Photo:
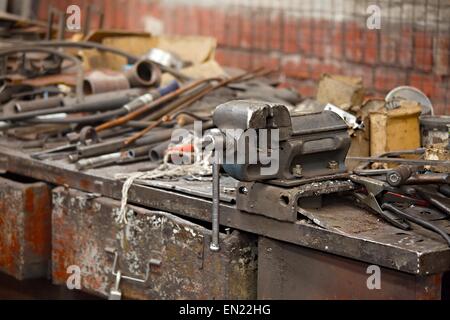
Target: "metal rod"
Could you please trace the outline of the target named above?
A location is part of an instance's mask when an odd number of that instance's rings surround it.
[[[416,218],[416,217],[404,212],[393,205],[388,203],[386,203],[382,205],[382,209],[386,209],[391,211],[402,218],[406,220],[408,220],[417,224],[427,229],[435,232],[442,236],[449,245],[450,245],[450,237],[445,230],[442,229],[429,222],[422,219]]]
[[[195,81],[170,93],[165,95],[142,107],[132,112],[131,112],[124,116],[104,123],[96,127],[97,132],[110,128],[121,125],[135,118],[144,113],[149,111],[158,106],[164,103],[193,88],[210,80],[211,79],[203,79],[201,80]]]
[[[169,110],[167,114],[163,116],[157,121],[141,131],[132,136],[125,141],[125,145],[131,144],[138,139],[165,121],[171,120],[173,114],[176,114],[183,109],[188,107],[208,94],[216,89],[223,87],[231,83],[260,74],[264,70],[263,66],[254,70],[240,74],[236,76],[226,79],[221,80],[218,84],[206,88],[199,93],[195,94],[186,101],[184,101],[178,106],[172,110]]]
[[[367,161],[372,162],[399,163],[403,163],[415,165],[450,165],[450,161],[444,160],[424,160],[410,159],[394,158],[372,157],[361,157],[353,156],[351,157],[347,157],[346,159],[350,160]]]
[[[210,249],[213,251],[219,251],[220,248],[219,243],[219,228],[220,206],[220,162],[218,158],[219,152],[215,152],[215,156],[214,161],[212,165],[212,215],[211,219],[212,223],[212,237],[210,245]]]

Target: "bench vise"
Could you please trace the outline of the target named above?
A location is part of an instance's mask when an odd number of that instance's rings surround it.
[[[331,111],[302,115],[291,115],[286,106],[265,102],[246,100],[236,100],[219,105],[214,112],[213,119],[215,125],[222,133],[226,142],[226,153],[227,157],[223,162],[223,169],[231,176],[240,181],[262,181],[287,186],[298,183],[298,180],[341,173],[346,171],[345,160],[351,141],[347,132],[348,126],[339,115]]]
[[[220,161],[225,172],[239,181],[236,190],[236,205],[239,210],[268,217],[282,221],[295,222],[302,208],[320,208],[322,204],[322,196],[326,194],[354,190],[354,184],[349,180],[344,162],[351,142],[347,131],[349,126],[339,115],[331,111],[302,115],[291,115],[286,106],[279,104],[248,100],[237,100],[218,105],[213,115],[216,132],[222,145],[222,154],[218,155],[219,146],[215,146],[215,161]],[[214,189],[219,196],[217,184]],[[216,170],[215,181],[217,181],[218,170]]]

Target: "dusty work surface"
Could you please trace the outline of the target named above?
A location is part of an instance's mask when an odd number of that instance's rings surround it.
[[[419,227],[414,225],[413,231],[404,231],[387,224],[371,213],[356,207],[350,201],[332,199],[325,201],[323,209],[310,212],[309,218],[302,216],[295,223],[278,221],[273,219],[237,210],[234,204],[233,186],[238,182],[224,177],[223,183],[220,224],[230,227],[315,249],[402,271],[421,275],[444,272],[450,270],[450,250],[440,237]],[[22,151],[10,148],[14,142],[4,142],[0,146],[0,166],[2,170],[69,187],[116,199],[121,199],[122,182],[114,178],[116,173],[131,173],[150,164],[147,162],[89,170],[81,172],[77,171],[73,165],[63,160],[53,161],[49,160],[41,161],[32,159]],[[133,185],[130,189],[128,199],[131,204],[162,210],[183,216],[205,221],[210,221],[211,203],[210,196],[212,184],[208,181],[195,181],[179,180],[167,181],[157,180],[146,185]],[[440,220],[440,225],[450,230],[449,220]]]

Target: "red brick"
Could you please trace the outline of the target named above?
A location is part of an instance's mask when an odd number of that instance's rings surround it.
[[[398,39],[398,35],[394,33],[390,33],[384,32],[380,34],[380,60],[383,64],[388,65],[396,65],[397,43]]]
[[[376,90],[383,93],[389,91],[394,88],[398,86],[406,84],[406,74],[401,70],[392,68],[378,67],[375,71],[375,79],[374,86]]]
[[[269,32],[270,36],[270,49],[275,50],[280,50],[281,48],[282,34],[282,17],[281,13],[277,12],[271,12],[270,15],[270,20],[269,22],[270,28]]]
[[[221,64],[225,66],[240,68],[248,71],[251,67],[252,61],[252,55],[250,52],[244,51],[237,49],[223,49],[219,48],[216,52],[216,60]]]
[[[198,21],[197,21],[194,8],[191,6],[186,6],[188,5],[184,6],[185,13],[184,14],[184,22],[183,20],[184,28],[184,33],[188,35],[192,35],[197,33],[197,25]]]
[[[252,19],[253,31],[253,36],[252,47],[258,49],[269,49],[269,37],[271,28],[270,23],[269,17],[266,13],[263,12],[254,14]]]
[[[218,44],[223,45],[221,44],[225,44],[225,38],[226,34],[225,21],[226,19],[224,10],[214,10],[213,16],[212,19],[213,23],[212,28],[215,32],[213,33],[217,40]]]
[[[441,34],[441,35],[437,37],[434,41],[435,48],[434,53],[435,51],[435,73],[439,75],[449,75],[450,73],[449,54],[450,56],[450,36]]]
[[[345,22],[345,32],[344,37],[345,45],[344,43],[345,51],[345,56],[350,60],[356,62],[362,62],[362,40],[361,38],[362,34],[361,30],[356,23],[352,22]]]
[[[364,62],[368,64],[376,64],[378,61],[378,47],[379,35],[379,31],[375,30],[368,30],[363,33],[364,44]]]
[[[198,8],[199,24],[199,34],[202,35],[207,36],[211,36],[213,35],[211,25],[212,27],[211,15],[211,11],[205,8],[200,7]]]
[[[182,6],[176,6],[175,8],[174,17],[172,17],[173,21],[175,22],[174,27],[174,33],[180,35],[186,34],[185,30],[186,12],[185,8]]]
[[[238,12],[227,12],[226,14],[225,27],[225,36],[224,38],[226,46],[238,48],[240,44],[239,33],[239,22],[240,18]]]
[[[436,101],[438,102],[433,101],[433,105],[434,113],[437,115],[450,115],[450,105],[447,101],[447,103],[444,101]]]
[[[309,81],[307,82],[302,83],[296,88],[302,97],[309,97],[313,98],[316,96],[317,90],[317,84]]]
[[[329,38],[328,21],[321,19],[314,19],[312,26],[312,39],[315,40],[311,43],[313,44],[312,51],[314,57],[324,58],[325,54],[326,47],[329,42]]]
[[[424,92],[431,99],[437,95],[439,91],[438,87],[439,83],[437,80],[437,77],[433,76],[433,75],[417,73],[412,73],[410,76],[409,83],[410,85],[415,87]]]
[[[339,60],[343,58],[343,54],[344,42],[342,26],[344,26],[340,23],[336,23],[333,27],[331,31],[331,37],[330,44],[331,52],[330,54],[332,58],[339,59]]]
[[[302,19],[299,21],[298,28],[298,36],[296,40],[297,42],[297,46],[303,54],[307,55],[311,55],[313,52],[313,43],[315,43],[315,40],[313,35],[313,31],[314,21],[310,19]]]
[[[294,18],[290,17],[285,17],[283,28],[283,39],[284,37],[283,44],[283,51],[287,53],[297,53],[299,52],[299,48],[297,34],[297,22]]]
[[[252,48],[253,44],[252,42],[253,34],[253,28],[251,16],[252,15],[247,12],[246,12],[241,15],[240,20],[240,47],[245,49]]]
[[[281,63],[282,67],[282,71],[285,76],[297,79],[310,79],[311,74],[310,67],[300,56],[296,55],[297,56],[292,56],[284,57]]]
[[[342,71],[340,66],[336,64],[327,63],[319,61],[317,62],[311,62],[309,63],[311,71],[311,79],[315,80],[319,80],[323,74],[341,74]]]
[[[368,89],[372,88],[374,85],[374,68],[372,67],[367,66],[358,64],[346,64],[342,66],[342,74],[348,76],[353,77],[357,77],[361,78],[363,82],[363,86]]]
[[[416,32],[414,35],[414,62],[415,68],[424,71],[431,71],[433,64],[433,39],[431,34],[424,32]]]
[[[280,66],[280,61],[278,56],[261,53],[256,53],[252,55],[251,64],[252,68],[263,67],[269,68],[273,70],[278,70]]]
[[[404,27],[401,31],[401,36],[399,40],[398,53],[398,61],[400,66],[407,68],[411,67],[413,62],[413,35],[412,31],[410,27]]]
[[[301,96],[305,98],[308,97],[314,98],[316,96],[317,88],[317,83],[313,81],[307,80],[300,81],[295,79],[289,78],[287,78],[277,87],[282,88],[292,88],[298,91]]]

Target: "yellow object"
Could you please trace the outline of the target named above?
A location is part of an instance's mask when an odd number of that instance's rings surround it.
[[[190,62],[195,66],[213,60],[216,46],[217,44],[215,39],[211,37],[197,36],[152,36],[148,33],[142,32],[134,32],[99,30],[88,36],[87,41],[93,41],[101,43],[105,45],[120,49],[137,56],[141,56],[145,54],[152,48],[157,48],[171,52],[175,54],[183,60]],[[117,55],[110,53],[101,52],[95,50],[82,50],[84,58],[84,67],[89,70],[92,69],[109,69],[121,71],[123,66],[127,63],[126,59]]]
[[[344,110],[348,110],[352,107],[361,106],[365,93],[362,82],[362,79],[357,77],[349,77],[337,75],[333,75],[323,74],[319,84],[316,97],[316,100],[323,104],[331,103],[339,107]]]
[[[398,109],[388,110],[384,109],[380,111],[370,113],[370,150],[371,156],[376,156],[391,151],[414,149],[420,147],[420,135],[419,116],[421,112],[421,107],[417,102],[409,101],[403,101]]]

